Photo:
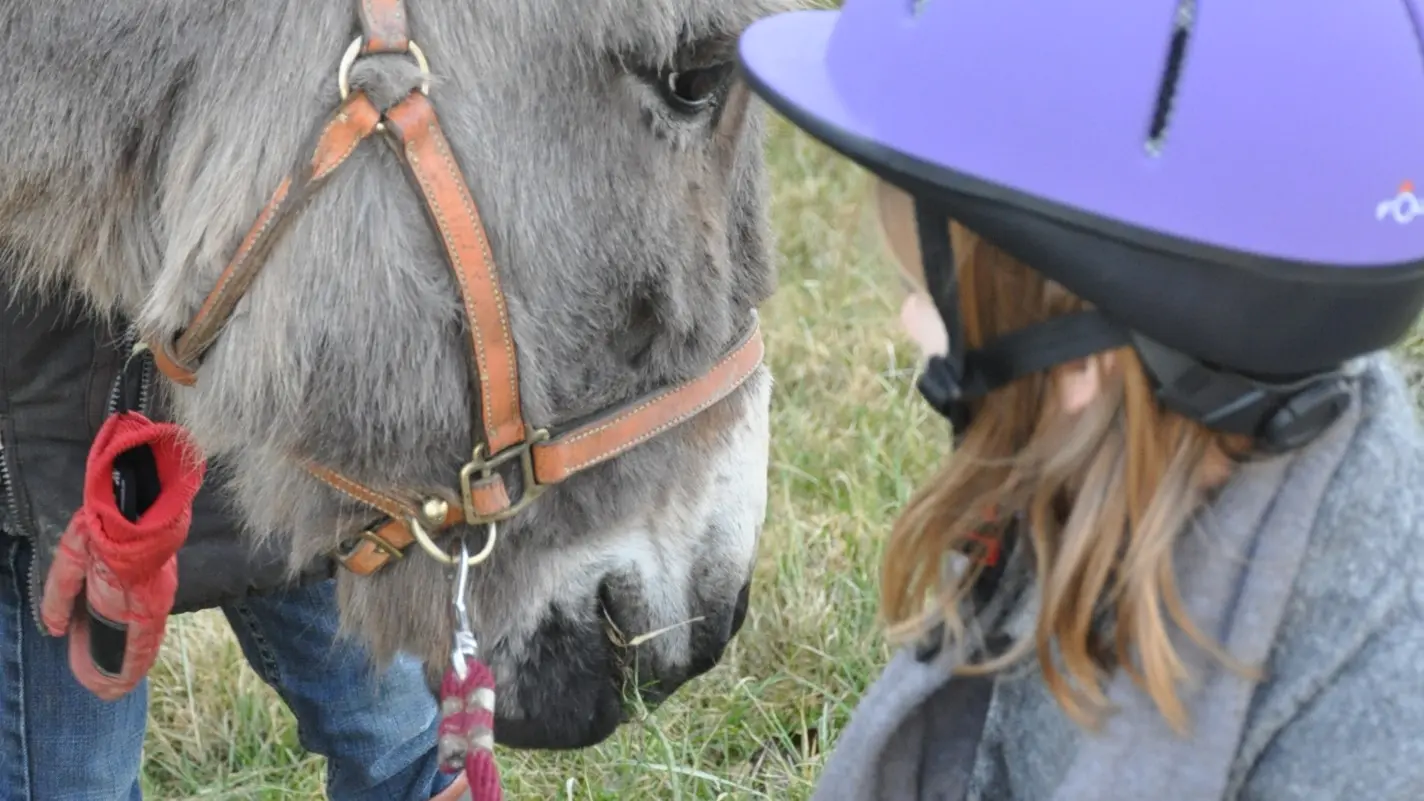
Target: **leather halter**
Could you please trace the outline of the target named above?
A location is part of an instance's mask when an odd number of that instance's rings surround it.
[[[307,471],[344,495],[377,509],[383,515],[335,553],[338,562],[359,576],[374,573],[416,543],[441,561],[453,561],[430,538],[454,526],[492,524],[517,514],[551,485],[616,456],[688,420],[733,393],[762,364],[763,346],[755,312],[749,330],[719,361],[699,377],[607,411],[591,421],[557,433],[531,427],[522,417],[516,349],[496,268],[480,215],[428,98],[428,69],[423,52],[409,37],[404,0],[356,0],[363,34],[348,47],[339,75],[342,104],[312,135],[295,167],[278,186],[188,326],[174,337],[145,336],[158,370],[178,385],[194,387],[200,362],[258,274],[276,238],[303,205],[367,138],[379,133],[390,140],[424,201],[429,219],[439,235],[462,301],[469,332],[478,404],[473,427],[484,435],[459,475],[458,490],[424,494],[418,506],[359,483],[327,467],[307,462]],[[382,112],[362,92],[348,89],[349,68],[359,55],[410,53],[420,64],[427,83]],[[505,471],[518,461],[522,489],[517,499],[510,498]],[[493,527],[481,558],[495,545]]]

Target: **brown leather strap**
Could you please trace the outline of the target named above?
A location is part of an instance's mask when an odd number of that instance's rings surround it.
[[[608,460],[696,416],[732,394],[756,371],[764,357],[764,346],[759,325],[755,323],[745,338],[707,373],[697,379],[630,404],[623,410],[572,430],[548,442],[533,445],[535,474],[540,484],[557,483],[582,470]],[[393,513],[376,501],[393,501],[345,479],[333,484],[331,471],[324,471],[324,479],[351,497],[362,500],[361,492],[370,493],[366,503],[387,513],[389,519],[362,532],[351,549],[337,556],[343,567],[359,575],[370,575],[402,555],[416,541],[405,521],[412,512],[408,510]],[[446,518],[447,523],[432,535],[464,522],[463,515],[453,506]],[[507,494],[499,502],[491,501],[481,514],[496,514],[510,507]],[[502,494],[505,485],[499,481],[494,484]]]
[[[314,137],[314,141],[300,151],[304,155],[290,175],[281,182],[230,260],[214,287],[185,330],[172,342],[155,342],[151,337],[147,340],[158,368],[163,374],[180,385],[191,386],[196,383],[195,371],[202,356],[212,344],[266,262],[266,256],[284,226],[324,182],[378,126],[381,120],[380,113],[363,93],[354,91]]]
[[[342,567],[357,575],[368,576],[385,567],[389,562],[404,558],[406,549],[416,542],[407,525],[400,521],[390,519],[380,525],[363,531],[349,549],[339,550],[332,555]]]
[[[417,513],[415,509],[397,499],[378,492],[356,482],[331,469],[309,462],[306,467],[309,473],[338,491],[353,499],[379,510],[392,518],[399,519]]]
[[[305,467],[312,475],[346,496],[383,512],[386,518],[362,531],[348,548],[338,549],[334,555],[339,564],[354,573],[368,575],[378,570],[391,560],[403,558],[405,549],[415,542],[408,520],[417,516],[439,532],[463,522],[464,512],[458,504],[447,504],[444,519],[436,521],[425,520],[422,511],[404,502],[360,484],[332,470],[310,462]]]
[[[483,421],[486,458],[521,442],[526,432],[521,410],[516,350],[509,323],[507,306],[481,218],[449,145],[440,128],[429,99],[415,91],[387,112],[387,129],[401,142],[405,163],[425,201],[432,222],[439,233],[461,297],[469,327],[475,361],[474,375],[479,403],[478,418]]]
[[[381,569],[389,562],[403,558],[407,549],[416,542],[405,517],[390,517],[379,521],[361,532],[349,548],[338,550],[334,555],[340,565],[351,572],[361,576],[369,575]],[[457,503],[448,507],[446,518],[440,525],[431,527],[441,531],[448,529],[463,521],[463,513]]]
[[[558,483],[579,471],[612,458],[680,424],[722,400],[743,384],[763,361],[764,346],[759,325],[754,324],[745,339],[704,375],[690,382],[668,389],[629,405],[624,411],[613,413],[533,447],[534,474],[540,484]]]
[[[513,506],[503,475],[494,474],[488,477],[471,482],[470,504],[477,515],[486,519],[501,515]]]
[[[358,14],[363,31],[364,43],[362,49],[362,54],[395,53],[403,53],[408,50],[409,44],[408,22],[404,0],[357,0]]]

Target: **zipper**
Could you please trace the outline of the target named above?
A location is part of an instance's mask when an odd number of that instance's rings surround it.
[[[23,529],[24,525],[20,510],[14,482],[9,470],[5,452],[4,437],[0,435],[0,502],[4,502],[4,508],[12,523],[18,529]],[[22,531],[11,532],[17,537],[22,536]]]
[[[140,379],[136,404],[129,410],[144,414],[148,414],[147,407],[152,381],[153,362],[146,352],[133,352],[138,339],[136,327],[130,325],[122,338],[120,351],[124,360],[120,365],[109,394],[106,410],[110,416],[118,412],[127,375],[129,359],[142,359]]]
[[[0,501],[4,501],[6,513],[14,526],[18,528],[23,526],[14,484],[8,468],[2,435],[0,436]],[[32,616],[42,632],[44,628],[35,599],[39,597],[35,591],[34,568],[35,557],[33,552],[28,560],[16,559],[16,568],[26,573],[25,579],[31,603]],[[0,534],[28,540],[32,551],[36,541],[33,536],[27,537],[20,531],[10,532],[4,531],[4,527],[0,525]]]
[[[4,501],[5,508],[15,526],[21,525],[19,506],[5,456],[5,452],[3,438],[0,438],[0,500]]]
[[[107,397],[106,410],[106,417],[114,415],[117,411],[121,395],[123,383],[124,364],[120,363],[119,368],[112,383]],[[126,354],[131,352],[134,339],[134,330],[131,326],[125,332],[121,340],[119,352],[127,358]]]

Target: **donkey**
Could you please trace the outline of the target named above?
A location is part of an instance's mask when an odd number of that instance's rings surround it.
[[[417,50],[381,53],[368,34],[359,59],[343,61],[343,50],[364,34],[355,4],[296,0],[53,0],[0,7],[0,245],[21,255],[0,281],[69,296],[101,313],[116,313],[166,342],[189,324],[320,121],[330,117],[348,89],[382,110],[426,89],[487,235],[517,356],[517,402],[530,428],[560,428],[706,374],[741,337],[774,287],[760,113],[731,66],[737,32],[781,0],[519,0],[410,0],[403,18]],[[163,386],[171,411],[207,453],[233,465],[233,497],[254,542],[277,537],[294,573],[329,553],[345,553],[374,510],[315,477],[312,462],[392,495],[404,488],[448,487],[480,443],[478,381],[470,356],[471,328],[441,240],[396,150],[373,141],[354,149],[266,249],[261,267],[202,356],[200,381]],[[575,748],[596,744],[617,729],[630,680],[654,704],[715,665],[742,623],[766,504],[770,375],[760,364],[716,404],[553,486],[488,533],[462,519],[428,537],[450,552],[457,534],[494,548],[469,576],[472,628],[500,684],[495,728],[499,742],[518,748]],[[425,659],[434,678],[450,659],[452,586],[450,566],[414,547],[367,575],[337,570],[342,624],[383,662],[402,649]]]

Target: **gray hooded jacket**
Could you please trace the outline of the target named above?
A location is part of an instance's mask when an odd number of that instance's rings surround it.
[[[935,799],[941,801],[1422,801],[1424,790],[1424,441],[1408,391],[1390,357],[1369,359],[1351,412],[1303,452],[1243,466],[1179,543],[1175,562],[1182,596],[1194,621],[1237,657],[1265,666],[1265,680],[1255,684],[1217,665],[1180,635],[1174,639],[1198,682],[1182,695],[1193,727],[1187,738],[1174,734],[1145,695],[1119,670],[1106,688],[1114,711],[1096,734],[1079,729],[1056,705],[1033,661],[992,679],[949,678],[957,654],[932,647],[899,652],[857,707],[820,780],[814,801]],[[1033,630],[1033,593],[1022,563],[1011,558],[998,592],[975,620],[982,639]]]
[[[95,318],[58,301],[47,301],[0,284],[0,546],[8,538],[27,538],[34,545],[26,579],[35,611],[58,539],[81,502],[85,465],[89,447],[107,413],[123,350],[123,326]],[[174,613],[211,607],[256,592],[267,592],[286,585],[283,556],[270,546],[253,553],[241,538],[239,525],[223,501],[224,466],[210,460],[204,486],[195,500],[194,516],[188,539],[179,556],[179,582]],[[150,391],[149,416],[165,420],[161,392]],[[300,578],[304,582],[330,577],[333,567],[317,564]]]

